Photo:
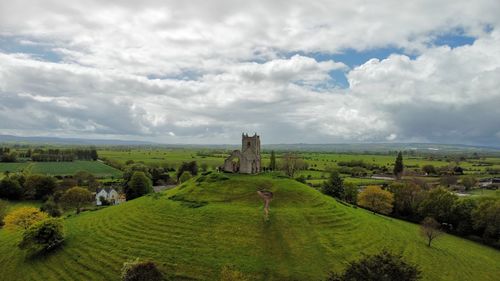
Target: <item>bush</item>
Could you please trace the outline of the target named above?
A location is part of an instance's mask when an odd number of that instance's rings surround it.
[[[18,246],[22,249],[27,250],[30,255],[40,254],[48,252],[56,248],[61,245],[64,241],[64,234],[62,221],[59,219],[52,218],[37,223],[28,228],[23,234],[23,237],[21,241]]]
[[[415,266],[406,262],[401,255],[396,255],[384,250],[381,252],[371,256],[366,256],[358,261],[351,262],[343,274],[331,273],[327,281],[414,281],[420,279],[420,270]]]
[[[0,200],[0,227],[3,226],[4,222],[3,221],[4,218],[7,213],[7,211],[8,205],[6,201]]]
[[[131,200],[142,196],[149,193],[153,192],[152,184],[150,179],[148,178],[144,172],[143,172],[138,171],[134,172],[130,180],[124,189],[126,196],[127,200]]]
[[[185,170],[179,178],[179,182],[182,183],[186,182],[187,181],[192,177],[190,172],[186,171]]]
[[[53,198],[49,198],[45,203],[43,203],[40,209],[42,211],[47,213],[52,217],[60,217],[62,214],[62,210],[60,206],[55,202],[54,202]]]
[[[122,269],[122,281],[159,281],[163,280],[162,274],[157,268],[155,263],[151,261],[140,261],[138,258],[134,261],[130,262],[125,262]]]
[[[17,200],[21,199],[22,195],[22,190],[21,186],[18,181],[9,177],[6,177],[0,181],[0,198],[3,198],[11,200]]]
[[[32,225],[40,221],[45,220],[48,216],[48,214],[34,207],[20,207],[5,216],[4,221],[6,228],[13,229],[21,228],[25,230],[29,228]]]
[[[47,197],[52,194],[57,185],[56,181],[53,177],[40,175],[30,175],[26,180],[24,184],[25,192],[25,199],[43,199]]]

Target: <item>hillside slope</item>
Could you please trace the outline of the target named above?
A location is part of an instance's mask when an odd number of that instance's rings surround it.
[[[164,272],[169,273],[173,280],[216,280],[223,265],[232,265],[255,280],[322,280],[330,270],[341,270],[348,262],[361,256],[361,253],[373,253],[385,247],[402,253],[409,261],[420,264],[425,280],[495,280],[500,274],[500,252],[466,240],[447,235],[438,240],[433,248],[428,248],[418,234],[418,226],[343,205],[298,182],[266,176],[250,176],[232,175],[225,179],[223,175],[215,179],[209,176],[193,180],[176,189],[168,191],[158,198],[147,196],[116,206],[93,212],[88,212],[66,219],[67,243],[63,248],[42,259],[25,261],[23,253],[15,246],[21,235],[0,230],[0,280],[119,280],[119,272],[123,262],[136,257],[149,258],[157,261]],[[270,222],[263,221],[262,203],[256,192],[260,187],[274,191],[275,198],[271,205]]]

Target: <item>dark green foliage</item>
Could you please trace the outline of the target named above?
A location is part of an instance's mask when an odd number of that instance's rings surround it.
[[[432,165],[425,165],[422,167],[422,171],[427,174],[430,175],[436,174],[437,172],[436,173],[436,168]]]
[[[338,172],[336,171],[332,171],[328,180],[323,184],[322,191],[324,194],[343,200],[344,198],[344,190],[343,181]]]
[[[163,280],[162,274],[159,270],[154,262],[150,261],[141,261],[137,258],[135,261],[129,262],[124,263],[122,270],[122,281],[159,281]]]
[[[300,176],[294,179],[299,182],[306,184],[304,183],[306,183],[306,179],[304,175],[300,175]]]
[[[60,206],[56,202],[55,203],[53,198],[49,198],[46,202],[44,202],[40,208],[40,210],[47,213],[52,217],[60,217],[62,214],[62,210]]]
[[[326,281],[412,281],[419,280],[421,274],[419,269],[415,266],[406,262],[401,255],[391,253],[384,249],[383,251],[375,255],[367,256],[357,261],[350,263],[343,274],[332,273]]]
[[[350,183],[344,183],[344,200],[349,203],[352,204],[357,204],[357,199],[359,191],[358,192],[358,187],[356,184]]]
[[[277,169],[276,156],[274,151],[271,151],[270,162],[269,169],[272,171],[278,170]]]
[[[92,193],[85,188],[79,187],[73,187],[66,191],[65,191],[61,198],[61,201],[67,206],[76,208],[76,213],[79,214],[83,206],[93,201],[93,198]]]
[[[149,167],[145,165],[140,163],[136,163],[129,166],[128,166],[123,174],[124,184],[124,186],[127,186],[132,177],[135,172],[143,172],[145,176],[146,176],[151,179],[153,177],[152,176],[149,172]]]
[[[393,173],[398,179],[401,178],[404,169],[402,153],[400,152],[399,152],[396,159],[394,166]]]
[[[23,192],[21,186],[18,181],[10,177],[5,177],[7,178],[3,178],[0,182],[0,198],[2,198],[12,200],[17,200],[21,199]]]
[[[394,211],[397,215],[412,218],[416,217],[418,212],[418,207],[424,196],[422,189],[418,184],[411,182],[396,182],[391,184],[387,189],[394,194]]]
[[[37,223],[28,228],[23,234],[23,237],[21,241],[18,246],[22,249],[27,250],[30,255],[39,254],[45,253],[61,245],[64,241],[64,234],[62,221],[60,219],[56,219],[48,219]]]
[[[6,201],[2,200],[0,200],[0,227],[3,226],[3,219],[7,213],[8,207],[8,205]]]
[[[131,200],[137,198],[153,191],[152,186],[151,180],[146,176],[144,172],[140,172],[136,171],[138,172],[134,172],[129,182],[125,188],[124,187],[124,191],[126,195],[127,200]]]
[[[473,222],[473,228],[481,232],[483,237],[484,238],[495,245],[500,246],[500,199],[487,199],[480,203],[477,209],[474,210],[472,214]]]
[[[10,149],[11,148],[3,147],[1,148],[0,149],[0,162],[16,162],[17,160],[17,155],[15,152],[11,152]]]
[[[472,213],[477,207],[477,200],[470,198],[461,198],[454,202],[452,213],[451,222],[454,227],[454,232],[463,235],[473,234],[473,224]]]
[[[448,223],[452,221],[452,213],[453,207],[458,197],[445,189],[441,188],[436,188],[429,191],[419,206],[419,215],[422,217],[432,217],[441,222],[446,222]]]
[[[178,168],[176,176],[178,180],[184,172],[187,171],[193,176],[196,176],[198,173],[198,167],[196,161],[192,161],[190,162],[183,162],[179,168]]]
[[[51,195],[54,191],[57,186],[56,180],[53,177],[40,175],[31,175],[27,177],[27,178],[24,184],[24,195],[25,199],[38,199],[36,200],[44,199]]]

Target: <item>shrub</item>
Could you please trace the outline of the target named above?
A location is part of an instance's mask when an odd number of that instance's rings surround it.
[[[420,271],[416,266],[406,262],[401,255],[393,254],[385,250],[372,256],[367,256],[357,261],[350,263],[344,273],[340,274],[335,273],[331,273],[327,281],[414,281],[420,279]]]
[[[368,186],[359,194],[358,203],[359,205],[378,213],[387,214],[391,212],[393,207],[393,194],[390,192],[382,189],[378,186]]]
[[[328,180],[324,182],[323,186],[322,187],[322,192],[327,195],[340,199],[344,199],[344,188],[343,181],[338,172],[336,171],[332,171]]]
[[[153,191],[152,186],[151,180],[148,178],[144,172],[137,171],[135,172],[134,172],[130,180],[124,189],[126,196],[127,200],[131,200],[140,197]]]
[[[67,206],[70,206],[76,208],[76,213],[79,214],[81,210],[82,207],[86,204],[92,202],[93,198],[92,197],[92,193],[86,189],[81,187],[72,187],[64,193],[61,199]]]
[[[185,170],[179,178],[179,182],[182,183],[186,182],[187,181],[192,177],[190,172],[186,171]]]
[[[53,177],[40,175],[32,175],[26,178],[24,185],[25,191],[24,195],[26,199],[43,199],[52,194],[57,185],[56,181]]]
[[[45,253],[56,248],[61,245],[64,241],[64,234],[62,221],[59,219],[53,218],[38,222],[30,227],[23,233],[23,237],[21,241],[18,246],[22,249],[27,250],[30,255],[39,254]]]
[[[3,221],[4,218],[7,213],[7,211],[8,205],[6,201],[0,200],[0,227],[3,226],[4,222]]]
[[[49,198],[45,203],[43,203],[40,209],[42,211],[47,213],[52,217],[59,217],[62,215],[62,211],[60,205],[55,202],[54,202],[53,198]]]
[[[141,261],[137,258],[135,261],[125,262],[122,269],[122,281],[159,281],[163,280],[162,274],[158,269],[155,263],[151,261]]]
[[[22,190],[21,186],[18,181],[9,177],[6,177],[0,181],[0,198],[3,198],[11,200],[17,200],[21,199],[22,195]]]
[[[48,216],[48,214],[34,207],[20,207],[5,216],[4,221],[6,228],[13,229],[21,228],[25,230],[29,228],[32,225],[40,221],[45,220]]]

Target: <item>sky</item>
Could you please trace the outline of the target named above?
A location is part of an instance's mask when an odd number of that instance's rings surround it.
[[[500,0],[423,0],[411,1],[389,0],[316,1],[276,0],[248,1],[226,0],[178,1],[160,0],[126,1],[0,0],[0,134],[153,141],[161,143],[185,143],[200,144],[239,143],[242,132],[259,133],[263,143],[308,143],[423,142],[500,146]]]

